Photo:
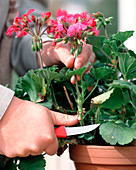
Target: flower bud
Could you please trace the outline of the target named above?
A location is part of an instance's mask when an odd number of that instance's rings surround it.
[[[97,12],[97,16],[99,17],[103,17],[103,14],[101,12]]]
[[[67,43],[69,39],[67,38],[64,39],[64,44],[68,44]]]
[[[97,25],[96,29],[99,30],[102,25],[102,23],[100,21]]]
[[[113,18],[114,17],[109,17],[105,19],[106,24],[109,24]]]
[[[103,21],[104,20],[100,17],[98,17],[99,21]]]
[[[93,30],[92,32],[88,32],[87,35],[90,36],[95,35],[95,32]]]
[[[50,34],[48,34],[46,35],[50,38],[54,38],[54,36]]]
[[[33,43],[31,47],[33,52],[35,51],[34,45]]]
[[[60,42],[64,39],[62,38],[59,38],[55,39],[56,44],[58,42]]]
[[[39,51],[37,44],[37,42],[34,42],[34,47],[35,51]]]
[[[92,13],[92,16],[96,18],[98,18],[98,17],[97,13]]]
[[[44,12],[41,14],[44,19],[44,21],[45,21],[50,18],[51,14],[51,12]]]
[[[74,51],[73,46],[70,50],[70,52],[72,55]]]
[[[34,23],[36,20],[34,15],[32,15],[31,18]]]
[[[24,28],[24,31],[29,32],[29,29],[28,28]]]
[[[52,46],[55,46],[56,44],[56,42],[54,40],[52,43]]]
[[[41,48],[40,42],[38,40],[37,43],[37,47],[39,51]]]

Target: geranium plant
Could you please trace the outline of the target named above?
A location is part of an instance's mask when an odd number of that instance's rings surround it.
[[[65,148],[65,144],[86,144],[109,145],[126,145],[131,143],[136,136],[136,57],[135,53],[125,47],[124,42],[133,35],[133,31],[119,32],[108,37],[107,29],[107,25],[111,23],[112,17],[105,18],[103,14],[99,12],[89,15],[85,12],[78,14],[69,14],[65,11],[58,10],[56,19],[50,19],[51,12],[43,13],[41,18],[37,18],[33,15],[29,16],[35,9],[30,9],[27,13],[19,17],[19,12],[17,15],[12,26],[8,28],[7,33],[9,35],[16,31],[17,36],[21,37],[28,34],[28,33],[32,35],[32,50],[37,52],[40,58],[40,49],[42,49],[42,35],[45,34],[51,38],[53,38],[53,45],[61,41],[71,44],[71,54],[73,54],[75,58],[81,53],[82,49],[83,43],[91,44],[93,46],[96,57],[96,63],[90,63],[86,66],[75,70],[75,68],[71,69],[66,67],[59,69],[56,65],[51,67],[45,68],[42,67],[42,59],[41,62],[41,69],[31,70],[23,77],[19,78],[18,82],[15,89],[15,95],[21,99],[30,100],[36,103],[43,105],[49,109],[61,111],[65,114],[79,114],[79,126],[92,124],[96,123],[100,123],[100,126],[92,132],[64,139],[59,139],[60,144],[60,148]],[[45,165],[43,155],[40,156],[23,158],[15,158],[7,160],[6,168],[19,169],[27,169],[29,166],[29,170],[38,168],[43,170]],[[98,31],[103,25],[105,36],[98,36]],[[75,75],[75,84],[70,84],[70,78]],[[28,22],[33,22],[35,29],[34,31]],[[85,73],[86,69],[91,66],[89,72]],[[76,76],[80,76],[80,81],[77,81]],[[43,28],[45,23],[47,26],[44,31]],[[91,87],[92,90],[90,91],[88,87]]]

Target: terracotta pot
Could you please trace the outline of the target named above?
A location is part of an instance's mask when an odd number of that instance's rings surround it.
[[[121,146],[123,147],[117,146],[105,146],[87,145],[75,145],[77,146],[71,145],[70,148],[70,156],[71,160],[73,160],[75,164],[76,170],[136,170],[136,147],[134,146]]]

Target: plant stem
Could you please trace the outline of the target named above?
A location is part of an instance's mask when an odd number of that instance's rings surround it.
[[[99,80],[98,79],[93,89],[92,90],[84,100],[84,102],[87,100],[96,88],[98,85]]]
[[[108,58],[111,64],[112,62],[112,61],[110,57],[101,49],[100,50],[107,58],[107,60]]]
[[[48,28],[45,28],[40,35],[40,37],[44,34],[47,29]],[[40,31],[41,31],[41,30],[40,29]]]
[[[77,111],[79,120],[81,126],[85,125],[84,124],[83,117],[83,107],[82,109],[83,103],[82,96],[79,90],[78,83],[76,76],[75,74],[76,91],[77,91],[77,101],[76,99],[77,104],[78,112]]]
[[[76,88],[77,96],[77,100],[76,100],[78,111],[77,112],[79,121],[81,126],[85,125],[84,124],[83,115],[83,107],[82,109],[83,104],[83,100],[82,95],[79,90],[78,83],[76,76],[77,75],[74,75],[75,79]],[[76,55],[74,52],[74,57],[76,60]],[[73,71],[75,69],[74,67]]]
[[[78,115],[78,118],[81,126],[85,125],[84,124],[83,115],[83,106],[82,97],[80,95],[77,100],[78,113],[77,111]]]
[[[96,124],[99,123],[100,117],[100,106],[98,104],[98,108],[96,112],[96,123],[95,121]]]
[[[39,58],[40,64],[40,68],[43,69],[43,63],[40,51],[38,49],[37,54]]]
[[[65,86],[63,86],[64,90],[65,93],[69,104],[72,110],[73,112],[74,110],[74,109],[71,101],[68,94],[67,90]]]
[[[105,38],[108,39],[108,35],[107,30],[105,24],[104,27]]]
[[[32,36],[36,35],[32,28],[29,24],[28,22],[27,24],[28,28],[30,29],[32,34],[34,35]]]
[[[54,108],[58,111],[62,113],[65,113],[66,115],[67,112],[68,111],[60,107],[54,103],[53,104]]]

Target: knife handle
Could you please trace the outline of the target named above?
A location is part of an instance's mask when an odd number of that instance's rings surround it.
[[[67,134],[64,126],[60,126],[54,129],[56,136],[56,137],[61,138],[66,138],[67,136]]]

